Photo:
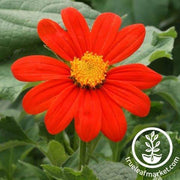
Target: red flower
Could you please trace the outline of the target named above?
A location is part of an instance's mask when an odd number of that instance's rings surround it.
[[[56,134],[64,130],[74,118],[75,122],[75,129],[82,140],[87,142],[95,138],[100,131],[107,137],[113,141],[120,141],[126,133],[127,125],[122,109],[125,108],[133,114],[142,117],[146,116],[149,112],[150,108],[150,101],[147,95],[140,90],[151,88],[161,81],[161,76],[147,67],[141,64],[136,64],[124,65],[117,67],[110,66],[125,59],[135,52],[142,45],[145,35],[145,27],[141,24],[136,24],[125,27],[119,31],[121,23],[121,19],[118,15],[111,13],[103,13],[97,17],[90,32],[89,28],[84,18],[75,8],[66,8],[61,11],[62,18],[67,31],[63,29],[55,22],[49,19],[44,19],[39,22],[38,27],[38,33],[41,40],[59,56],[69,62],[69,66],[54,58],[38,55],[24,57],[16,61],[12,66],[12,70],[13,74],[18,80],[30,82],[37,81],[46,81],[31,89],[25,96],[23,100],[23,106],[26,112],[30,114],[37,114],[47,110],[45,118],[45,122],[48,132],[52,134]]]

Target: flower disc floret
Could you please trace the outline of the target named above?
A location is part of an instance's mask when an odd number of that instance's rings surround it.
[[[107,71],[109,66],[108,62],[104,62],[103,57],[92,53],[93,52],[86,52],[81,58],[81,59],[75,57],[73,61],[71,61],[71,77],[74,81],[77,84],[84,88],[95,88],[102,84],[105,79]]]

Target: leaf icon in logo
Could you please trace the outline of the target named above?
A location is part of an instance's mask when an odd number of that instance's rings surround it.
[[[151,133],[151,140],[155,134],[155,132],[153,130]]]
[[[150,164],[154,164],[160,161],[162,157],[162,154],[155,154],[160,151],[160,148],[156,148],[160,145],[160,141],[155,142],[158,138],[158,134],[155,134],[155,131],[152,131],[150,135],[145,135],[146,139],[150,142],[145,142],[145,144],[148,148],[144,151],[148,152],[148,154],[142,154],[143,160],[146,162]]]
[[[144,150],[147,152],[151,152],[153,150],[149,149]]]
[[[150,139],[149,135],[145,135],[146,139],[150,141]]]
[[[161,149],[157,148],[153,150],[155,151],[153,152],[157,152]]]
[[[150,148],[151,148],[151,145],[147,142],[145,142],[146,146]]]
[[[158,147],[160,145],[160,141],[158,141],[157,143],[156,141],[155,147]]]
[[[158,140],[158,135],[157,133],[154,137],[154,142],[157,138]]]

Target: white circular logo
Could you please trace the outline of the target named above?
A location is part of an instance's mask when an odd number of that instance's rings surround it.
[[[172,142],[168,134],[164,131],[158,128],[154,127],[150,127],[142,130],[138,133],[137,134],[134,139],[132,145],[132,153],[136,161],[141,165],[148,168],[157,168],[163,166],[170,158],[172,154],[173,148]],[[138,139],[142,134],[145,136],[145,141],[143,144],[145,148],[144,147],[144,152],[138,153],[141,155],[137,155],[135,147],[136,142]],[[159,148],[161,147],[161,140],[160,142],[159,137],[160,133],[165,138],[164,140],[168,142],[169,147],[164,150],[168,150],[169,154],[165,156],[162,152],[163,149]]]

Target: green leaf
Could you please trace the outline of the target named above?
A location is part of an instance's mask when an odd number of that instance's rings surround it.
[[[94,175],[92,170],[87,167],[82,167],[84,168],[80,171],[76,171],[70,168],[60,168],[56,166],[44,165],[42,165],[42,166],[44,170],[47,175],[58,180],[62,179],[63,180],[98,180],[96,176]]]
[[[169,0],[149,0],[148,2],[144,0],[100,0],[102,1],[96,0],[92,0],[92,6],[96,9],[102,12],[105,12],[110,11],[118,14],[123,17],[124,13],[128,15],[124,22],[123,23],[127,25],[127,24],[138,23],[143,23],[146,25],[159,25],[160,22],[167,16],[168,10]],[[172,0],[175,1],[179,1],[177,0]]]
[[[29,144],[33,144],[32,140],[30,140],[23,130],[19,125],[14,119],[14,118],[9,117],[5,117],[5,118],[0,119],[0,152],[5,150],[8,149],[18,146],[24,146]]]
[[[161,31],[158,29],[154,27],[146,27],[146,36],[144,41],[141,47],[131,56],[125,60],[116,64],[119,65],[126,64],[139,63],[143,64],[148,65],[153,61],[159,58],[165,57],[171,59],[172,59],[172,57],[171,53],[173,48],[174,40],[174,39],[177,35],[176,31],[175,31],[174,27],[170,28],[166,31]]]
[[[64,168],[64,172],[65,176],[67,179],[68,180],[70,179],[75,180],[98,180],[98,179],[95,175],[92,170],[87,167],[83,167],[83,168],[80,172],[76,171],[75,171],[72,169],[68,168]]]
[[[19,81],[14,78],[11,72],[11,63],[9,62],[2,62],[4,63],[0,63],[0,98],[14,100],[16,99],[22,90],[25,83]]]
[[[1,106],[0,111],[0,117],[10,116],[15,118],[16,119],[18,118],[21,112],[21,111],[18,105],[16,103],[16,106],[13,106],[11,102],[8,100],[1,100],[0,103],[0,108]]]
[[[21,175],[21,179],[25,179],[29,177],[39,178],[37,179],[42,180],[47,180],[47,176],[46,175],[43,171],[42,169],[38,168],[38,167],[26,162],[20,161],[18,162],[22,165],[21,169],[22,168],[24,169],[22,170],[28,173],[22,173]]]
[[[40,0],[36,1],[22,0],[18,0],[14,1],[10,0],[0,1],[0,25],[1,23],[0,30],[0,48],[1,60],[12,54],[12,52],[16,49],[22,48],[34,45],[40,43],[40,39],[38,38],[37,31],[37,25],[38,21],[44,18],[48,18],[54,20],[62,25],[62,21],[60,17],[60,11],[65,8],[70,6],[76,8],[82,12],[85,17],[90,25],[91,25],[94,18],[99,14],[97,11],[93,10],[89,7],[83,3],[73,2],[69,0]]]
[[[21,146],[17,147],[5,150],[0,152],[0,177],[1,177],[1,173],[4,172],[4,175],[2,177],[7,177],[4,179],[8,180],[7,179],[20,180],[22,178],[18,178],[16,179],[16,177],[19,173],[17,172],[19,167],[18,160],[22,158],[22,159],[26,157],[28,153],[26,152],[32,147],[26,146]],[[23,172],[22,170],[22,165],[21,168],[19,170],[21,173],[22,175],[22,173],[28,175],[23,168]]]
[[[63,164],[63,167],[67,167],[74,168],[74,169],[78,167],[79,163],[79,149],[76,151],[70,156],[69,157]]]
[[[53,140],[51,141],[50,141],[48,145],[48,149],[47,154],[46,154],[49,159],[53,165],[60,166],[68,157],[68,156],[65,151],[63,145],[57,141]]]
[[[0,152],[5,150],[8,149],[18,146],[22,146],[27,145],[27,143],[23,141],[13,140],[14,141],[9,141],[2,143],[0,143]]]
[[[176,77],[174,76],[170,76],[172,77],[165,77],[162,82],[158,84],[152,91],[152,93],[153,93],[157,94],[163,98],[169,103],[171,104],[173,108],[178,112],[176,113],[180,113],[179,111],[180,107],[180,96],[179,92],[180,86],[180,76]]]
[[[99,179],[100,180],[126,180],[124,179],[131,180],[135,180],[137,175],[136,173],[127,166],[121,163],[117,163],[108,161],[103,161],[97,164],[92,164],[90,167],[95,173]]]
[[[0,121],[0,142],[5,142],[11,140],[17,140],[29,143],[33,142],[27,137],[27,136],[23,130],[19,125],[13,118],[9,117],[4,117],[6,118],[1,118]]]
[[[47,175],[58,180],[62,179],[63,177],[63,169],[59,167],[50,165],[44,165],[46,164],[42,165],[41,165]]]

